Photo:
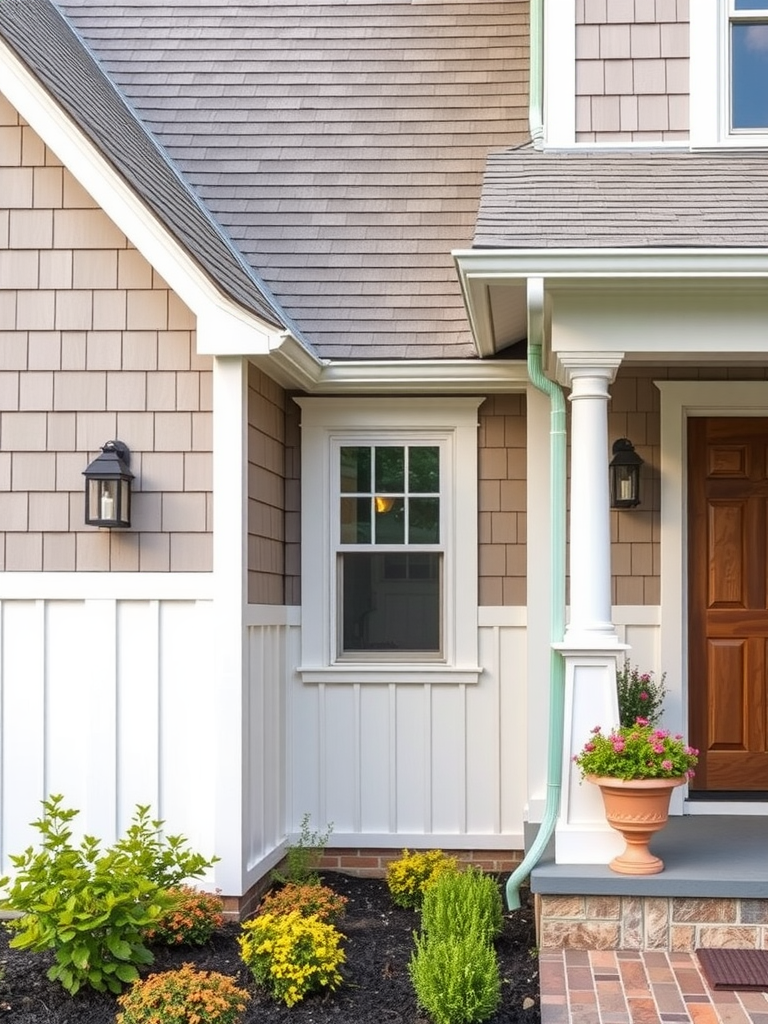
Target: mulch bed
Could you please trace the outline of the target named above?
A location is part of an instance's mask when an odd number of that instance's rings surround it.
[[[236,939],[239,929],[235,924],[225,926],[204,948],[155,948],[155,962],[146,973],[176,968],[188,961],[201,970],[213,970],[233,976],[252,996],[241,1024],[416,1024],[426,1019],[418,1009],[408,972],[418,914],[394,906],[384,881],[331,874],[323,880],[350,900],[339,928],[345,935],[344,985],[329,996],[311,996],[290,1009],[274,1001],[257,988],[241,962]],[[44,976],[52,958],[47,954],[33,954],[9,948],[6,931],[0,927],[0,1024],[114,1024],[117,1006],[114,997],[83,990],[73,997]],[[540,1024],[539,985],[532,899],[525,897],[522,909],[506,916],[504,931],[497,944],[502,982],[502,1005],[488,1024]]]

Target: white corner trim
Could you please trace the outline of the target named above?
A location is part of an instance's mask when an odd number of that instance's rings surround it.
[[[692,147],[704,147],[716,145],[722,138],[723,99],[721,86],[725,70],[721,42],[724,26],[721,0],[694,0],[690,5],[689,24],[690,53],[689,72],[689,138]]]
[[[5,43],[0,42],[0,90],[20,114],[113,222],[129,239],[189,308],[199,317],[204,317],[204,334],[217,329],[217,317],[230,316],[229,324],[239,321],[242,329],[236,333],[238,345],[243,345],[243,334],[249,334],[249,351],[267,351],[275,328],[247,314],[214,287],[208,277],[153,213],[142,202],[91,141]]]
[[[559,3],[544,3],[544,148],[557,148],[574,144],[576,128],[575,96],[576,84],[576,0],[559,0]]]

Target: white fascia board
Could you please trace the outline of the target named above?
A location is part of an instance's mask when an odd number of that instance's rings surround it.
[[[224,296],[155,215],[143,203],[75,122],[5,43],[0,42],[0,91],[95,201],[188,307],[202,320],[206,351],[215,351],[219,343],[225,348],[231,334],[234,344],[249,351],[267,351],[275,329],[247,313]]]
[[[474,359],[412,360],[316,360],[289,334],[280,339],[280,345],[271,349],[267,357],[251,357],[251,363],[262,369],[284,388],[300,388],[311,395],[378,394],[455,394],[506,393],[526,390],[527,372],[522,362],[508,361],[492,362]]]
[[[768,248],[673,248],[582,248],[468,250],[453,252],[460,273],[468,288],[481,282],[485,284],[532,277],[580,279],[594,277],[608,278],[619,277],[636,278],[651,277],[729,277],[768,276]]]
[[[371,361],[328,363],[312,393],[340,394],[352,391],[359,393],[431,393],[474,394],[492,392],[524,391],[528,380],[525,364],[521,362],[488,362],[481,360],[433,360]]]

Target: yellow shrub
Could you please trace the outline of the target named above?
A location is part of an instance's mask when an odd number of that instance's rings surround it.
[[[458,871],[457,861],[439,850],[433,850],[410,853],[406,848],[401,857],[389,863],[387,870],[387,884],[393,900],[399,906],[417,909],[421,907],[425,891],[441,874]]]
[[[322,989],[335,990],[343,981],[338,969],[346,957],[338,945],[343,937],[334,926],[323,922],[313,915],[304,917],[297,911],[282,915],[263,914],[245,923],[239,941],[242,960],[251,971],[257,983],[263,986],[278,1000],[282,1001],[289,1007],[302,1000],[307,994]]]

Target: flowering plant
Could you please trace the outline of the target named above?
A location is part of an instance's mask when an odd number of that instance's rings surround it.
[[[581,752],[573,758],[583,776],[613,777],[626,780],[679,778],[683,776],[692,777],[698,760],[698,751],[686,744],[680,734],[672,735],[669,731],[655,728],[646,719],[638,717],[633,726],[622,726],[606,736],[597,725]]]
[[[665,683],[666,673],[662,674],[660,680],[655,680],[653,672],[640,672],[637,666],[632,667],[627,658],[621,670],[617,671],[617,690],[620,725],[626,727],[633,726],[639,716],[646,719],[649,724],[654,725],[661,719],[666,692]]]

